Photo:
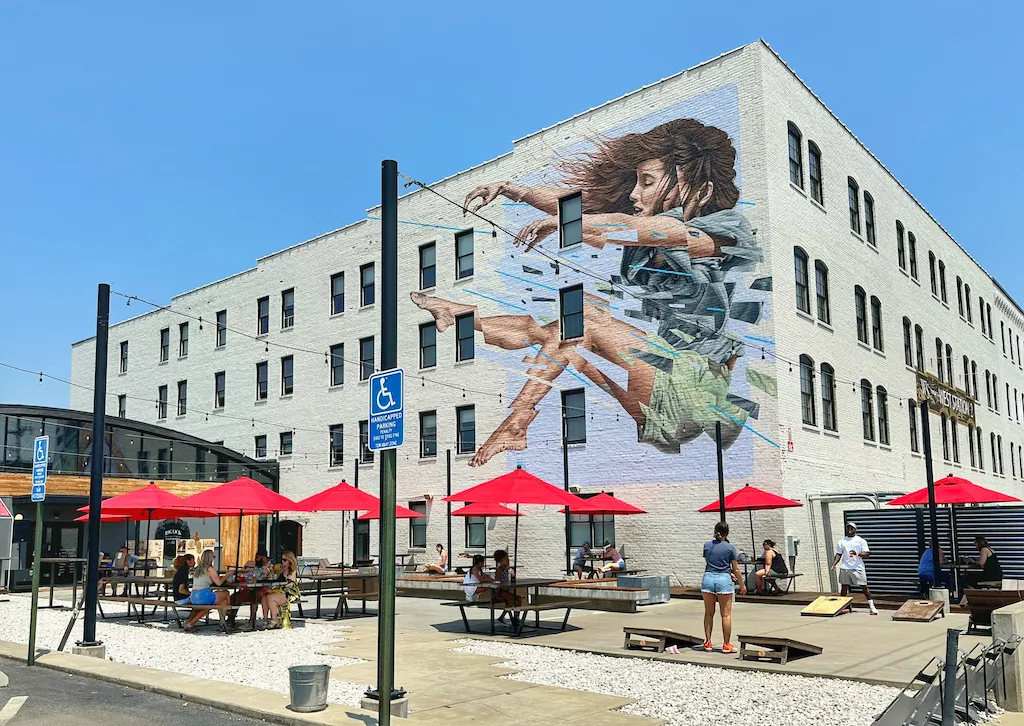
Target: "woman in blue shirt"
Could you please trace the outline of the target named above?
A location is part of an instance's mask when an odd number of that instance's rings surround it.
[[[719,522],[714,529],[714,539],[704,544],[703,552],[706,563],[705,573],[702,580],[701,589],[705,607],[704,624],[705,637],[704,651],[713,652],[712,634],[716,605],[720,608],[724,643],[722,653],[736,653],[737,649],[731,644],[732,624],[732,606],[736,583],[739,583],[740,594],[746,594],[746,588],[739,567],[737,550],[728,540],[729,526],[724,522]]]

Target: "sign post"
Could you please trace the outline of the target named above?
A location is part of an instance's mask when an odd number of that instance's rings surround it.
[[[47,475],[49,436],[40,436],[35,439],[33,450],[33,473],[31,499],[36,505],[34,543],[34,554],[32,568],[32,587],[30,625],[27,662],[29,666],[34,665],[39,592],[42,550],[43,510],[43,503],[45,499]]]

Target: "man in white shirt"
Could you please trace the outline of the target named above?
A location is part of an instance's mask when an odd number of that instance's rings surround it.
[[[878,615],[871,593],[868,587],[864,560],[870,557],[870,552],[867,542],[857,534],[857,525],[851,521],[846,527],[846,536],[837,544],[833,567],[838,572],[842,596],[847,596],[851,587],[857,587],[861,589],[866,599],[871,615]]]

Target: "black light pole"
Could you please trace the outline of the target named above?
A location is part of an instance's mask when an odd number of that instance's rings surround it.
[[[101,283],[98,287],[94,377],[94,391],[90,471],[89,517],[87,526],[88,536],[88,555],[85,600],[85,610],[83,640],[78,644],[85,647],[102,645],[96,640],[96,613],[98,604],[100,533],[105,433],[105,405],[106,393],[110,287]]]
[[[570,488],[569,479],[569,467],[567,433],[567,425],[564,402],[563,403],[562,428],[562,451],[563,479],[564,491],[568,493]],[[571,556],[570,519],[570,508],[566,504],[564,517],[565,541],[565,570],[568,577],[572,567],[570,556]]]
[[[448,569],[451,570],[452,548],[452,505],[450,499],[447,503],[447,542],[448,564]],[[450,497],[452,493],[451,462],[451,451],[449,447],[446,451],[446,496]]]
[[[922,422],[921,428],[923,439],[923,452],[925,460],[929,515],[931,538],[931,546],[935,548],[933,552],[933,581],[936,588],[940,585],[940,576],[941,568],[938,555],[939,549],[937,518],[937,509],[935,493],[929,418],[929,406],[927,400],[921,400],[920,407]]]
[[[716,421],[715,430],[715,434],[717,461],[717,466],[719,497],[719,505],[720,521],[725,523],[726,519],[725,488],[724,483],[724,474],[721,421]]]

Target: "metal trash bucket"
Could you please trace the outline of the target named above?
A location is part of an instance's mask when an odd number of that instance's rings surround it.
[[[330,666],[326,665],[289,666],[289,679],[290,701],[288,708],[293,711],[306,713],[320,711],[326,709]]]

